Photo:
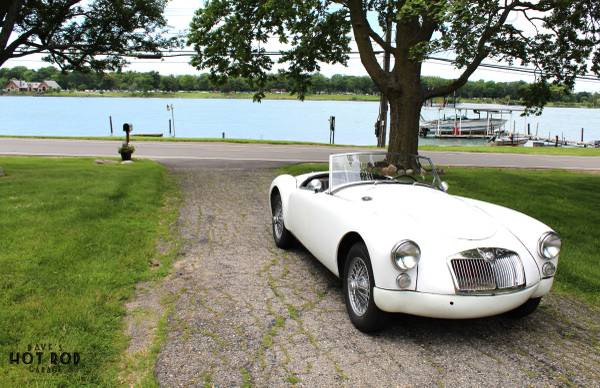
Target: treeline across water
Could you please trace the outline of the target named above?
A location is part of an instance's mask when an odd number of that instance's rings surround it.
[[[215,85],[209,79],[208,74],[190,75],[162,75],[157,72],[137,72],[131,71],[103,73],[85,72],[63,72],[51,66],[34,70],[21,66],[10,68],[0,68],[0,84],[3,88],[11,78],[32,82],[37,82],[45,80],[56,80],[63,89],[84,91],[89,90],[135,92],[147,93],[151,92],[204,91],[225,93],[242,92],[252,92],[252,86],[243,78],[231,79],[223,85]],[[523,81],[513,82],[499,82],[479,80],[469,82],[455,93],[458,99],[474,99],[502,101],[506,103],[518,103],[529,84]],[[380,93],[369,76],[334,75],[330,78],[319,74],[314,74],[311,79],[311,94],[351,94],[374,95]],[[600,93],[581,92],[569,93],[560,88],[554,87],[549,101],[566,104],[583,104],[589,106],[600,106]],[[270,77],[267,89],[274,92],[288,92],[290,88],[287,79],[277,73]],[[436,86],[448,81],[440,77],[424,77],[423,81],[426,85]]]

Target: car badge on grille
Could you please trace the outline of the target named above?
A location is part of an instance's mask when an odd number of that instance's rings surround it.
[[[492,250],[477,249],[477,250],[481,257],[482,258],[488,262],[491,262],[495,261],[496,257],[496,256]]]

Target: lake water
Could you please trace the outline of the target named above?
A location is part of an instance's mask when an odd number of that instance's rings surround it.
[[[174,104],[175,128],[178,137],[221,137],[223,131],[228,138],[237,138],[329,142],[328,119],[332,115],[336,117],[335,141],[339,144],[371,145],[376,143],[373,131],[373,125],[378,113],[378,102],[265,100],[261,103],[254,103],[250,100],[218,99],[135,98],[1,96],[0,101],[0,135],[96,136],[105,136],[110,134],[108,115],[112,116],[115,134],[121,135],[122,122],[134,123],[134,133],[163,133],[168,136],[168,121],[172,114],[166,110],[166,104]],[[546,108],[541,116],[524,119],[514,112],[511,121],[516,121],[516,129],[523,133],[528,121],[534,134],[537,127],[540,135],[563,136],[569,140],[579,140],[581,127],[585,128],[584,140],[600,140],[600,109],[558,108]],[[434,119],[438,117],[438,108],[423,108],[422,114],[425,119]],[[461,142],[440,140],[442,145]],[[434,139],[421,140],[421,144],[434,142]],[[454,114],[453,110],[447,110],[447,114]]]

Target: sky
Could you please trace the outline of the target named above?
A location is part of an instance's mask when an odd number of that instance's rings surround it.
[[[143,72],[148,71],[157,71],[163,75],[198,74],[205,71],[200,71],[188,64],[190,57],[174,57],[161,60],[139,59],[132,59],[130,65],[125,69]],[[171,0],[164,11],[171,31],[176,32],[185,32],[188,28],[194,12],[201,4],[201,0]],[[532,75],[508,72],[503,70],[480,68],[470,77],[470,80],[488,80],[500,82],[523,81],[530,82],[534,80]],[[353,75],[360,76],[367,75],[357,54],[351,54],[347,66],[323,64],[321,66],[321,73],[329,77],[335,74]],[[423,76],[438,76],[444,78],[456,78],[462,73],[450,64],[431,61],[427,61],[423,64],[422,71]],[[24,58],[10,60],[6,62],[5,67],[20,66],[26,66],[30,68],[37,68],[49,65],[41,60],[42,55],[32,55]],[[596,81],[578,80],[575,87],[575,91],[581,91],[600,92],[600,82]],[[274,38],[265,48],[269,50],[277,50],[282,48]],[[352,50],[356,52],[356,47],[353,41],[351,45]],[[486,63],[497,63],[487,59]]]

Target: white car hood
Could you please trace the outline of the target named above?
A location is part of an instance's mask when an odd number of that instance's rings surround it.
[[[344,188],[333,195],[342,199],[354,202],[368,211],[372,211],[377,218],[381,218],[382,226],[390,227],[399,222],[407,222],[407,218],[411,219],[419,227],[435,236],[445,236],[451,238],[470,240],[481,240],[493,237],[496,233],[499,226],[496,221],[483,211],[461,199],[438,190],[427,187],[405,184],[366,184]],[[363,197],[369,197],[372,199],[364,201]]]

